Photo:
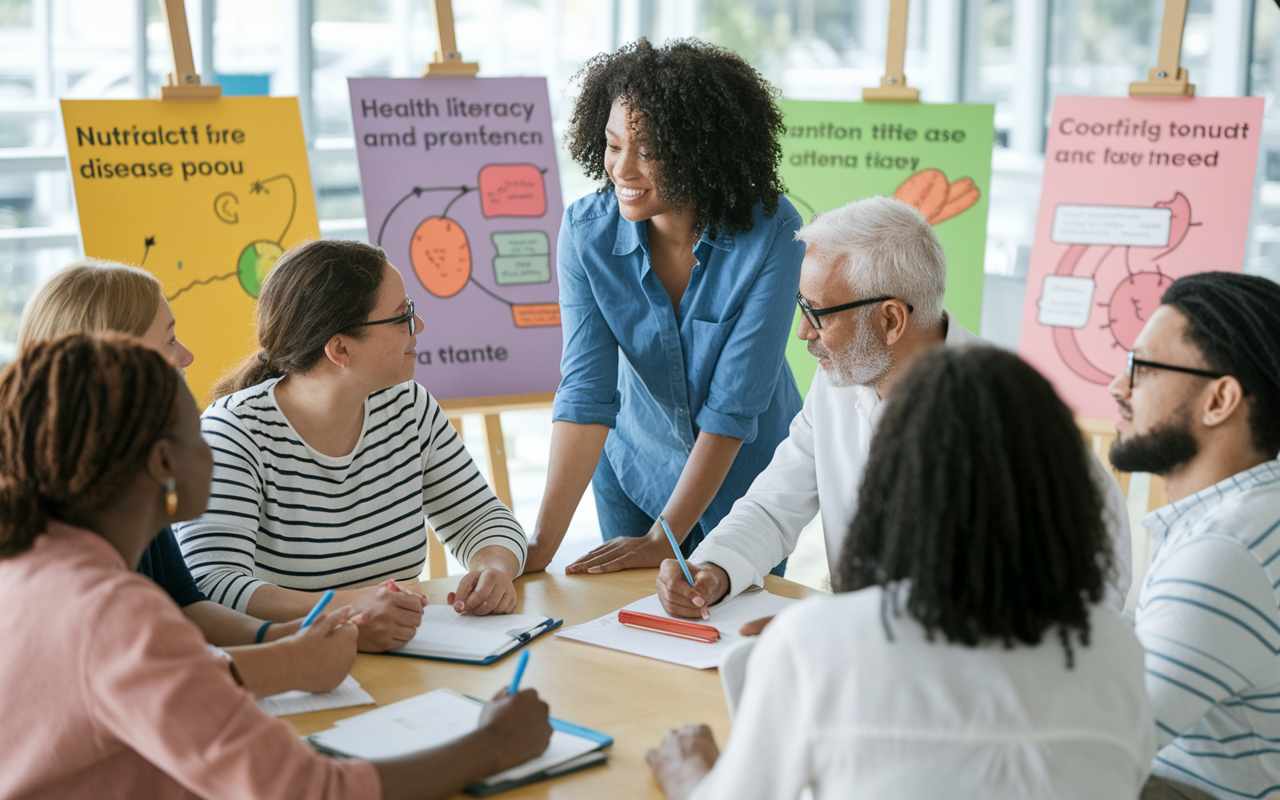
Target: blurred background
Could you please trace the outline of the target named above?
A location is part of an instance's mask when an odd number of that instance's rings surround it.
[[[1055,94],[1121,96],[1155,64],[1164,0],[912,0],[905,71],[925,102],[994,102],[996,126],[981,335],[997,344],[1016,349],[1043,164],[1045,129]],[[58,104],[60,98],[152,98],[172,64],[158,0],[0,0],[0,365],[11,359],[21,312],[32,291],[54,271],[82,254]],[[563,130],[573,94],[572,76],[587,59],[645,35],[655,42],[694,35],[739,52],[789,98],[857,100],[863,87],[877,85],[883,66],[888,0],[465,0],[454,4],[458,48],[467,61],[479,61],[482,76],[546,76],[557,133]],[[439,46],[430,0],[188,0],[186,4],[196,62],[205,82],[220,82],[228,93],[295,95],[299,97],[322,231],[328,236],[366,238],[346,82],[351,76],[417,76]],[[1245,271],[1280,280],[1280,113],[1274,101],[1280,82],[1280,15],[1275,0],[1190,0],[1181,58],[1200,96],[1263,96],[1267,114],[1255,190]],[[541,497],[551,430],[549,410],[503,414],[516,516],[530,529]],[[818,587],[826,577],[826,556],[816,521],[791,561],[787,577]],[[555,563],[562,566],[600,541],[589,491]],[[594,188],[561,151],[565,204]],[[484,459],[479,418],[463,425],[477,461]]]

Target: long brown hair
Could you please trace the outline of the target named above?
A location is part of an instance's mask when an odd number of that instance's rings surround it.
[[[114,331],[140,336],[147,332],[156,315],[162,295],[162,286],[158,279],[144,270],[121,263],[85,258],[70,265],[53,275],[35,294],[27,304],[20,326],[17,345],[20,350],[37,341],[51,339],[72,331],[91,333]]]
[[[326,343],[337,333],[348,332],[354,338],[362,338],[365,329],[353,326],[365,321],[375,306],[388,256],[380,247],[352,240],[321,240],[305,242],[288,251],[279,259],[266,278],[256,308],[257,338],[260,349],[214,385],[211,397],[217,399],[276,377],[308,372],[322,357]]]
[[[143,467],[154,443],[177,423],[179,382],[178,372],[158,354],[132,337],[112,332],[96,336],[74,332],[55,339],[32,342],[0,375],[0,558],[14,556],[29,548],[52,518],[72,520],[99,509],[120,495]]]

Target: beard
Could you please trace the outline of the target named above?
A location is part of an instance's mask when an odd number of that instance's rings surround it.
[[[1199,446],[1191,431],[1191,415],[1189,406],[1183,406],[1171,420],[1143,434],[1136,434],[1123,438],[1117,438],[1111,445],[1109,456],[1112,465],[1115,469],[1125,472],[1145,472],[1160,475],[1168,475],[1191,460],[1198,454]]]
[[[860,320],[851,344],[840,352],[834,352],[821,345],[819,340],[811,340],[808,345],[809,352],[816,357],[829,359],[830,365],[826,370],[829,383],[834,387],[865,386],[875,386],[885,378],[893,364],[893,356],[888,346],[878,338],[867,314]]]

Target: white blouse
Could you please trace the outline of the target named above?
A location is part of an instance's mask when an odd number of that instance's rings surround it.
[[[1099,604],[1091,610],[1089,646],[1073,638],[1074,666],[1070,670],[1056,630],[1047,631],[1039,645],[1008,648],[997,642],[973,648],[948,643],[939,632],[930,642],[923,627],[911,617],[884,612],[880,588],[813,598],[790,608],[772,622],[750,654],[745,687],[728,744],[712,773],[696,788],[697,800],[752,797],[797,798],[807,787],[815,798],[912,798],[971,797],[992,800],[1137,798],[1155,755],[1155,728],[1144,684],[1143,650],[1130,628],[1117,613]]]

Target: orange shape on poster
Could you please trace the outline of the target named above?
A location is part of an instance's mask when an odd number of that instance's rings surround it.
[[[542,171],[536,166],[529,164],[495,164],[482,167],[478,177],[482,211],[485,217],[505,216],[538,217],[546,213],[546,194]]]
[[[513,319],[516,327],[548,327],[561,325],[560,308],[557,303],[549,304],[521,304],[512,306]]]
[[[413,268],[421,283],[432,295],[443,298],[452,297],[464,288],[471,275],[471,252],[465,231],[454,221],[448,218],[432,216],[424,220],[414,232],[411,243],[411,259]]]

